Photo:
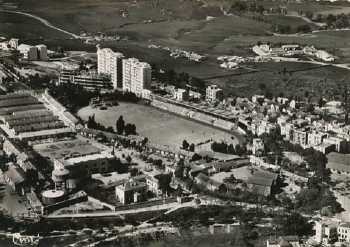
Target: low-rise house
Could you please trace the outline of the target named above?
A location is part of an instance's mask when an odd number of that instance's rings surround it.
[[[335,57],[327,52],[323,50],[318,50],[317,52],[316,50],[316,54],[315,52],[316,57],[326,62],[333,62],[335,59]]]
[[[138,203],[136,202],[144,201],[146,198],[147,189],[147,185],[146,183],[134,180],[132,180],[132,179],[128,181],[115,187],[115,190],[116,198],[123,204]]]
[[[176,89],[174,93],[174,98],[179,101],[187,101],[189,97],[188,92],[186,89]]]
[[[146,176],[146,179],[147,189],[153,193],[158,196],[162,194],[162,192],[160,188],[160,183],[159,179],[157,175],[153,176]]]
[[[27,181],[24,171],[19,167],[15,165],[10,165],[8,169],[4,174],[4,177],[5,181],[13,190],[21,195],[24,195],[27,190],[28,190]]]

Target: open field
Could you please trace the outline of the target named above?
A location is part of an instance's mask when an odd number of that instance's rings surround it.
[[[289,96],[299,96],[304,97],[306,93],[315,100],[318,100],[321,94],[331,98],[334,95],[340,95],[340,85],[343,85],[346,80],[350,75],[350,71],[348,70],[331,66],[322,66],[314,64],[295,62],[267,62],[263,63],[248,64],[249,67],[258,70],[254,73],[244,73],[230,76],[223,78],[208,80],[212,83],[217,84],[225,89],[226,94],[230,94],[238,96],[251,96],[255,94],[263,94],[267,91],[276,96],[280,95]],[[284,73],[284,68],[287,72]]]
[[[128,57],[137,57],[152,64],[156,64],[163,69],[173,69],[178,72],[186,72],[193,76],[204,78],[217,75],[246,72],[246,69],[230,71],[219,68],[219,64],[216,60],[216,56],[227,55],[249,56],[253,55],[251,47],[259,41],[276,44],[283,43],[296,43],[302,45],[313,45],[317,48],[324,49],[339,57],[338,63],[350,63],[350,31],[325,31],[302,35],[285,35],[275,36],[271,34],[273,23],[288,24],[295,29],[298,25],[307,24],[302,18],[283,16],[264,16],[269,19],[268,23],[255,20],[242,16],[227,16],[220,10],[221,6],[227,7],[230,1],[221,0],[201,1],[160,0],[158,5],[153,5],[158,1],[104,0],[66,0],[58,2],[54,0],[41,1],[33,0],[0,0],[0,10],[5,2],[11,4],[11,9],[32,13],[46,19],[56,26],[77,34],[84,32],[105,32],[111,34],[116,34],[129,39],[122,41],[106,42],[102,45],[124,53]],[[279,91],[286,92],[285,88],[297,95],[309,91],[327,76],[335,82],[341,81],[348,71],[335,68],[324,68],[317,70],[296,73],[286,76],[280,73],[285,66],[287,70],[292,70],[297,67],[310,65],[291,63],[265,63],[245,66],[265,71],[253,74],[244,74],[210,81],[223,86],[228,94],[237,94],[241,95],[257,93],[260,82],[275,87]],[[25,39],[28,44],[46,43],[50,49],[55,49],[60,46],[68,50],[83,50],[95,52],[95,46],[83,44],[81,40],[70,39],[64,34],[48,28],[41,23],[27,17],[8,14],[0,16],[0,23],[6,23],[0,26],[0,36],[15,36]],[[306,3],[284,3],[293,14],[299,10],[317,12],[348,11],[350,4],[330,3],[304,2]],[[208,59],[201,63],[192,62],[182,58],[176,59],[170,58],[168,51],[147,48],[149,44],[154,44],[193,51],[203,55],[207,55]],[[266,8],[275,7],[281,3],[267,0],[260,3]],[[127,17],[121,17],[123,11],[128,13]],[[214,18],[207,20],[208,15]],[[290,82],[286,87],[285,81]]]
[[[65,34],[51,29],[43,25],[38,21],[28,17],[20,15],[9,13],[0,12],[0,36],[15,37],[22,39],[22,41],[28,39],[56,39],[69,38],[69,36]]]
[[[121,102],[119,106],[108,108],[108,110],[101,110],[88,107],[83,108],[77,113],[81,118],[85,120],[94,113],[96,121],[107,126],[111,126],[115,127],[116,120],[122,115],[126,123],[134,123],[137,128],[137,132],[141,135],[148,137],[150,141],[156,144],[165,145],[175,148],[179,148],[185,138],[196,144],[211,139],[219,141],[224,140],[232,141],[231,137],[232,135],[226,132],[195,122],[164,112],[148,106],[136,104],[124,103]]]

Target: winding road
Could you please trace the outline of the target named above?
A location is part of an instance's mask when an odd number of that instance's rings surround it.
[[[17,14],[29,17],[41,22],[41,23],[50,28],[55,30],[66,34],[72,37],[73,38],[78,39],[83,38],[80,36],[75,34],[61,28],[55,26],[45,19],[42,18],[33,14],[28,13],[19,11],[4,10],[0,10],[0,12],[6,13]]]

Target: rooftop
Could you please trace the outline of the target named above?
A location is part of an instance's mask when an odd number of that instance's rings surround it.
[[[95,153],[97,154],[92,154],[81,156],[71,158],[67,158],[63,160],[65,166],[74,166],[75,164],[89,161],[93,160],[106,159],[112,159],[114,156],[112,154],[106,153]]]
[[[79,139],[75,139],[75,140],[64,141],[52,143],[47,143],[34,145],[33,148],[40,154],[45,157],[48,157],[52,159],[58,159],[58,160],[69,157],[74,157],[92,154],[100,153],[102,150],[89,142],[85,141],[85,142]]]

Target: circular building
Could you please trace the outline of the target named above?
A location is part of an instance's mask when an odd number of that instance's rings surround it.
[[[47,205],[54,204],[63,200],[64,198],[64,194],[65,194],[63,190],[47,190],[43,192],[42,193],[42,199],[43,203]]]

